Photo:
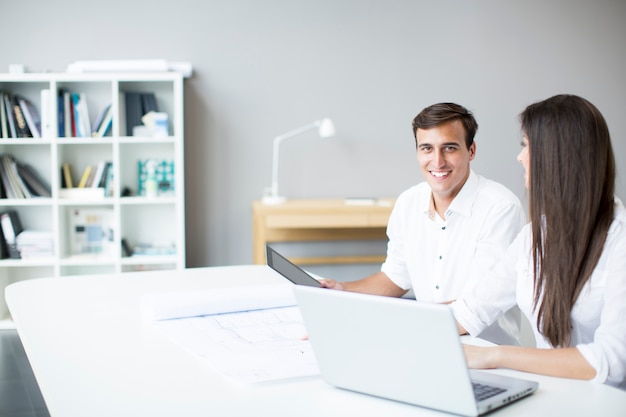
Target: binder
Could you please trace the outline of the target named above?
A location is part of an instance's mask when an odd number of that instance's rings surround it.
[[[17,247],[17,236],[23,231],[18,214],[16,211],[11,210],[0,214],[0,226],[5,244],[8,257],[15,259],[20,259],[21,255]]]

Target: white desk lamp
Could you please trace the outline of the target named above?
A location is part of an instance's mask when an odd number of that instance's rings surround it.
[[[332,120],[328,118],[323,118],[325,119],[318,120],[310,124],[291,131],[274,138],[273,145],[272,183],[271,187],[268,189],[269,194],[263,196],[262,201],[265,204],[275,205],[284,203],[286,201],[286,197],[278,195],[278,177],[279,155],[279,147],[281,142],[286,139],[305,132],[311,129],[318,128],[318,133],[320,137],[325,138],[334,136],[335,132],[335,128]]]

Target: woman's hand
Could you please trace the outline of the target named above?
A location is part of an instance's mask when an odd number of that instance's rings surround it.
[[[499,348],[498,346],[489,347],[470,345],[464,344],[463,347],[468,367],[475,369],[488,369],[495,368],[499,366],[498,362]]]
[[[575,347],[546,349],[531,348],[507,345],[488,347],[469,345],[463,345],[465,355],[468,367],[476,369],[504,368],[551,376],[589,380],[595,377],[596,371]]]

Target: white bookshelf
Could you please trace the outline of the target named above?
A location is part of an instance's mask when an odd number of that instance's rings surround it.
[[[31,165],[51,186],[52,198],[0,199],[0,213],[12,210],[17,212],[24,229],[50,231],[53,237],[53,256],[43,259],[0,259],[0,288],[4,289],[9,284],[27,279],[85,274],[100,274],[139,271],[153,269],[183,269],[185,265],[183,82],[181,73],[162,73],[86,73],[0,74],[0,90],[23,96],[32,101],[40,112],[49,109],[50,130],[42,127],[42,138],[0,138],[0,154],[10,154],[19,161]],[[59,137],[57,91],[64,89],[85,94],[92,125],[101,110],[111,103],[113,112],[112,128],[108,136],[102,137]],[[76,255],[71,252],[70,213],[74,210],[104,209],[112,210],[113,235],[109,253],[101,254]],[[125,127],[124,92],[154,93],[159,111],[168,114],[169,130],[167,136],[155,137],[127,136]],[[74,181],[78,181],[86,165],[95,166],[101,160],[112,161],[113,178],[111,195],[99,198],[64,197],[60,196],[61,180],[61,164],[68,163],[72,166]],[[174,192],[150,197],[138,196],[138,159],[172,160],[174,164]],[[141,244],[167,243],[176,249],[162,255],[125,256],[121,247],[123,237],[131,247]],[[10,318],[3,293],[0,302],[0,321]],[[41,93],[45,88],[51,91],[49,103],[42,103]],[[132,191],[130,196],[121,195],[124,188]]]

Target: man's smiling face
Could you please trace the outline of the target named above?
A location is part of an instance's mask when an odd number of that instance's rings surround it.
[[[436,209],[445,211],[464,185],[470,173],[470,161],[474,159],[476,146],[473,142],[468,150],[465,139],[466,133],[461,121],[456,120],[428,129],[416,129],[417,156],[424,178],[431,187]]]

